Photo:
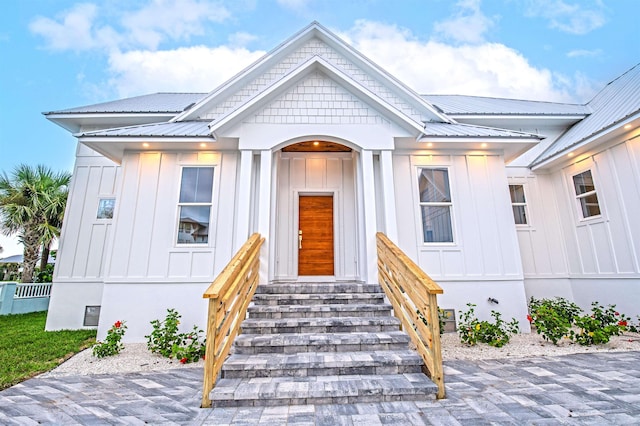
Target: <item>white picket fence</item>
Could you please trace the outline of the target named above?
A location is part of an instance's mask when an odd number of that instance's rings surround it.
[[[51,289],[51,283],[28,283],[22,284],[18,283],[15,290],[14,299],[25,299],[29,298],[50,297]]]

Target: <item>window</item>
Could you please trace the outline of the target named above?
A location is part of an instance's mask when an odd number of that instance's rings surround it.
[[[112,219],[114,211],[115,205],[115,198],[100,198],[99,202],[97,214],[97,219]]]
[[[419,168],[418,184],[421,214],[422,218],[423,240],[426,243],[439,242],[453,242],[453,237],[451,217],[451,201],[448,172],[447,168]]]
[[[600,215],[601,213],[591,171],[588,170],[577,175],[573,176],[573,180],[575,191],[577,201],[578,201],[582,216],[582,218],[587,218]]]
[[[179,218],[177,244],[204,244],[208,243],[209,230],[209,222],[211,213],[214,167],[183,167],[182,174],[179,199]]]
[[[524,225],[528,224],[526,206],[526,202],[523,185],[509,185],[509,188],[514,218],[516,225]]]

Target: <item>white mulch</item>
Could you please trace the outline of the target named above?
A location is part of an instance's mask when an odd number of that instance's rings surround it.
[[[443,360],[475,360],[509,358],[523,358],[537,356],[554,356],[578,353],[602,353],[618,351],[640,351],[640,334],[634,333],[626,333],[621,336],[613,336],[609,344],[594,346],[581,346],[564,340],[557,346],[545,341],[537,334],[520,334],[512,337],[509,343],[501,348],[494,348],[482,343],[472,347],[461,344],[456,333],[445,333],[442,338]],[[145,343],[131,343],[125,345],[125,349],[118,355],[99,359],[92,355],[91,349],[85,350],[75,355],[53,370],[40,377],[51,377],[69,375],[79,375],[108,374],[147,371],[153,371],[203,366],[203,361],[189,364],[182,364],[176,360],[171,360],[149,352]]]

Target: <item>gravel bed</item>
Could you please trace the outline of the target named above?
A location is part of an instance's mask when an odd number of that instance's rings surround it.
[[[626,333],[621,336],[613,336],[609,344],[594,346],[583,346],[564,340],[557,346],[545,341],[537,334],[520,334],[512,337],[509,343],[501,348],[494,348],[482,343],[475,346],[468,346],[461,344],[456,333],[445,333],[441,339],[443,356],[443,361],[458,360],[478,360],[508,358],[523,358],[535,356],[556,356],[577,353],[599,353],[617,351],[640,351],[640,334],[634,333]],[[203,367],[203,361],[187,364],[182,364],[176,360],[171,360],[149,352],[145,343],[131,343],[125,345],[125,349],[118,355],[99,359],[93,356],[90,349],[85,350],[72,357],[50,372],[45,373],[40,377],[52,377],[68,375],[82,375],[109,374],[148,371],[158,371],[179,368]]]

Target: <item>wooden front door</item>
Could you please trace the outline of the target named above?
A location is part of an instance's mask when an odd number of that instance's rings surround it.
[[[329,196],[299,196],[298,261],[298,275],[334,275],[333,195]]]

